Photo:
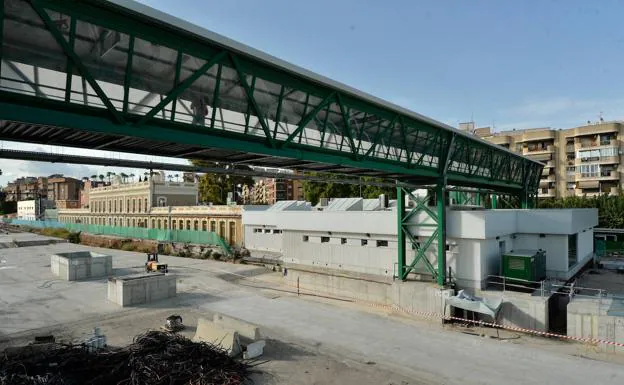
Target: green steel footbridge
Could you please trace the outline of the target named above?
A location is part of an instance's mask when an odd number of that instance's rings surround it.
[[[398,190],[398,277],[405,280],[421,258],[440,284],[445,284],[445,247],[445,217],[449,188],[470,188],[516,196],[525,208],[534,201],[543,165],[446,125],[285,62],[204,29],[132,1],[73,0],[4,0],[0,6],[1,59],[0,76],[0,140],[35,143],[202,160],[213,162],[282,168],[308,172],[327,172],[359,177],[373,177],[396,181]],[[436,224],[428,240],[416,242],[404,224],[415,212],[426,213]],[[432,196],[423,198],[412,195],[407,186],[427,186]],[[426,248],[437,247],[437,267],[423,258]],[[404,240],[412,240],[414,255],[407,259]],[[414,203],[406,208],[406,197]],[[435,200],[434,210],[426,203]]]

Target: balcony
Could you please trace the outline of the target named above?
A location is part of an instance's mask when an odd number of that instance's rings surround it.
[[[615,147],[619,148],[620,146],[620,141],[617,139],[611,139],[607,140],[602,140],[599,142],[599,146],[611,147]]]
[[[620,157],[618,156],[604,156],[602,157],[580,158],[576,158],[574,161],[574,165],[577,166],[584,164],[590,163],[607,164],[619,164],[620,162]],[[572,164],[569,163],[570,167]]]
[[[552,160],[547,161],[544,165],[544,170],[551,168],[554,168],[555,166],[555,162]]]
[[[539,146],[532,148],[527,147],[523,147],[523,155],[530,155],[545,154],[549,154],[554,152],[554,145],[548,145],[546,146]]]
[[[590,181],[611,180],[620,180],[620,173],[614,170],[612,171],[603,171],[599,173],[576,173],[576,180]]]
[[[549,188],[540,188],[538,191],[538,197],[541,198],[545,198],[556,197],[556,190],[553,188],[547,189]]]

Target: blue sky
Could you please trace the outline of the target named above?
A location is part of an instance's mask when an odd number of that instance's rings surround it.
[[[332,0],[299,1],[291,0],[141,0],[146,4],[326,76],[454,126],[460,122],[474,119],[478,126],[495,126],[496,130],[541,127],[567,128],[597,120],[601,110],[606,120],[624,119],[624,30],[621,26],[624,2],[615,0],[584,1],[572,0],[453,0]],[[3,161],[0,184],[24,175],[45,175],[57,172],[78,177],[106,173],[106,168],[13,161]],[[0,146],[58,152],[84,153],[89,151],[22,144],[16,146],[0,142]],[[116,169],[112,171],[140,174],[139,170]],[[119,158],[118,153],[100,154]],[[139,159],[150,159],[154,157],[133,156]]]
[[[601,110],[606,120],[624,118],[624,52],[624,30],[621,26],[621,17],[624,13],[624,2],[603,0],[597,1],[548,0],[518,1],[473,0],[469,1],[422,0],[414,1],[319,0],[313,1],[259,0],[142,0],[146,4],[316,72],[455,126],[459,122],[474,119],[478,125],[495,125],[497,129],[543,127],[567,128],[597,119]]]

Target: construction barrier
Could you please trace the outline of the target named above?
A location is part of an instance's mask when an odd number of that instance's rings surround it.
[[[71,223],[66,223],[55,221],[38,221],[30,220],[13,219],[3,221],[13,225],[33,227],[39,229],[46,228],[63,228],[71,231],[78,232],[78,231],[96,235],[107,235],[126,238],[155,240],[161,242],[169,242],[212,245],[220,247],[228,253],[232,252],[230,247],[217,233],[205,231],[152,229],[133,227],[126,227]]]

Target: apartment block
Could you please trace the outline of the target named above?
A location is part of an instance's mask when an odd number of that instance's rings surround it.
[[[540,181],[538,194],[540,198],[609,194],[616,195],[622,187],[622,164],[624,164],[622,140],[624,136],[624,122],[605,122],[601,121],[596,123],[569,129],[559,129],[541,128],[492,132],[489,127],[475,129],[471,131],[482,138],[543,163],[544,167]]]
[[[244,203],[251,204],[274,204],[278,201],[289,200],[303,200],[304,198],[302,181],[296,180],[292,180],[277,178],[263,178],[256,181],[252,187],[247,186],[243,186],[242,195]]]

